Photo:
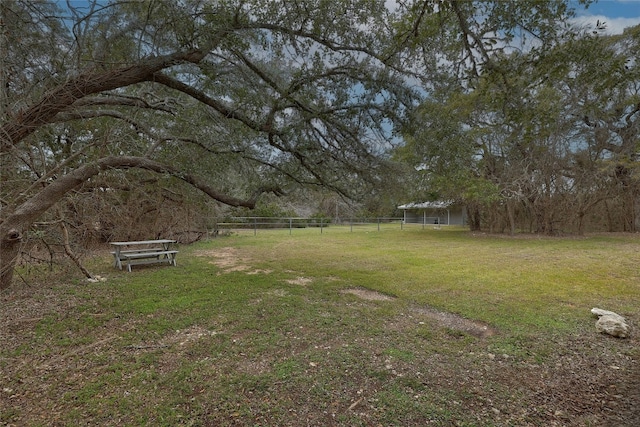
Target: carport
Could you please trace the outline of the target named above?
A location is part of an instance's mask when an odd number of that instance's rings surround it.
[[[466,210],[463,205],[456,204],[450,201],[433,201],[431,202],[409,203],[397,207],[403,211],[403,217],[404,223],[432,224],[445,225],[466,225]]]

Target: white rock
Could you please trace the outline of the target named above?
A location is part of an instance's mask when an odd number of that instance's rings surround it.
[[[605,316],[611,316],[617,318],[622,322],[626,322],[625,317],[621,316],[614,312],[597,308],[591,308],[591,313],[598,317]]]
[[[626,322],[625,318],[613,312],[596,308],[594,308],[590,311],[595,315],[599,317],[598,321],[596,323],[596,328],[599,332],[608,334],[620,338],[627,338],[629,335],[629,326]]]

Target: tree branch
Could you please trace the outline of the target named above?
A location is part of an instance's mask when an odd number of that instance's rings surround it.
[[[155,110],[165,112],[170,114],[174,113],[173,109],[168,106],[167,100],[160,100],[157,102],[151,103],[144,99],[138,97],[134,97],[119,95],[113,95],[109,94],[108,96],[103,96],[87,97],[80,99],[73,103],[72,107],[75,108],[81,107],[108,106],[121,106]]]
[[[186,94],[198,101],[212,108],[224,117],[236,120],[241,122],[252,129],[258,131],[272,131],[267,125],[259,123],[238,111],[232,110],[220,101],[210,97],[203,92],[183,83],[157,71],[150,80]]]
[[[177,64],[188,62],[197,63],[205,57],[206,52],[201,50],[195,50],[157,57],[152,57],[130,66],[104,71],[90,70],[75,77],[51,91],[44,94],[40,101],[26,110],[17,112],[0,128],[0,153],[8,152],[15,145],[36,131],[39,127],[51,122],[57,114],[67,109],[80,99],[90,95],[150,80],[154,73]]]
[[[474,43],[486,61],[489,62],[489,54],[483,45],[482,40],[470,29],[465,17],[459,6],[459,0],[450,2],[454,11],[463,34],[463,41],[465,49],[467,52],[472,63],[474,74],[479,75],[479,71],[477,68],[477,64],[472,47],[468,40],[468,37],[472,39]]]
[[[102,117],[109,117],[121,120],[132,126],[136,132],[145,134],[154,139],[165,139],[167,138],[162,138],[154,134],[151,130],[132,119],[130,115],[127,115],[118,111],[102,109],[100,110],[94,110],[72,111],[58,114],[51,122],[65,122],[73,120],[81,120]]]
[[[106,170],[136,168],[143,169],[162,174],[168,174],[189,184],[203,192],[213,199],[225,204],[236,207],[254,208],[258,199],[263,193],[272,192],[277,195],[283,194],[279,188],[272,186],[259,187],[249,199],[240,199],[225,194],[217,190],[198,177],[184,172],[170,166],[146,158],[129,156],[110,156],[82,166],[59,178],[44,188],[19,206],[0,223],[0,229],[7,225],[14,229],[23,230],[33,223],[36,219],[61,199],[69,192],[78,187],[91,178]]]

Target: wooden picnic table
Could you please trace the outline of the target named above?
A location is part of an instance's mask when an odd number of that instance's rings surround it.
[[[176,258],[178,251],[174,249],[175,240],[163,239],[157,240],[132,241],[124,242],[111,242],[110,244],[114,247],[114,251],[110,252],[114,255],[114,267],[121,269],[125,263],[128,271],[131,272],[131,265],[154,264],[160,264],[165,263],[176,266],[177,265]]]

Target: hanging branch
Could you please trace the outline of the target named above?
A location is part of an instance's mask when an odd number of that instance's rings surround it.
[[[63,241],[63,246],[66,254],[74,263],[87,278],[91,280],[96,280],[96,278],[84,267],[79,258],[72,249],[70,244],[69,233],[64,220],[62,212],[60,208],[58,208],[58,212],[60,217],[59,224],[62,233]]]

